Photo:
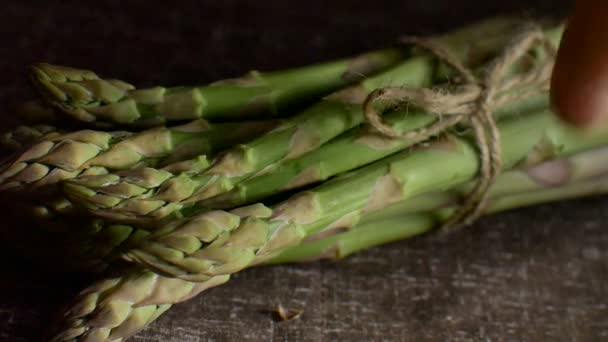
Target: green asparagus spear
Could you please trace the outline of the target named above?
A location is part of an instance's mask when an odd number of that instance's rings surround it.
[[[159,127],[135,134],[124,132],[109,132],[85,130],[59,135],[54,135],[42,140],[21,152],[4,164],[0,172],[0,189],[17,189],[25,187],[37,187],[86,174],[91,174],[90,169],[123,170],[142,165],[161,166],[181,160],[198,156],[184,165],[172,165],[172,169],[183,167],[202,169],[208,166],[207,155],[215,153],[231,145],[259,135],[277,126],[277,121],[268,121],[237,123],[225,123],[209,124],[202,120],[197,120],[188,124],[171,128]],[[92,174],[103,173],[98,170]]]
[[[154,273],[136,268],[129,268],[118,275],[102,281],[82,292],[77,298],[74,305],[64,312],[58,329],[51,341],[95,341],[118,340],[126,339],[153,321],[173,304],[190,299],[199,293],[209,288],[225,283],[229,279],[230,275],[222,275],[215,277],[209,277],[206,281],[195,283],[175,278],[167,278]],[[246,218],[250,215],[265,215],[266,211],[253,207],[249,211],[241,210],[234,213]],[[138,235],[149,233],[141,230],[132,232],[130,239],[137,239]],[[118,235],[124,238],[123,232],[130,227],[120,226]],[[115,231],[111,231],[108,235],[116,235]],[[109,225],[110,230],[117,225]]]
[[[362,139],[349,146],[358,133],[352,133],[336,143],[316,151],[324,143],[348,129],[359,125],[363,118],[360,106],[364,98],[371,90],[384,85],[393,78],[412,86],[421,86],[430,81],[431,68],[428,56],[411,59],[398,68],[362,82],[360,86],[351,88],[332,96],[298,115],[283,126],[261,138],[229,150],[218,157],[206,171],[195,174],[170,175],[151,169],[141,169],[147,177],[139,176],[135,170],[124,177],[120,174],[81,178],[68,183],[65,188],[68,196],[98,215],[115,219],[131,221],[144,218],[162,218],[177,210],[228,192],[241,182],[253,176],[265,175],[259,180],[254,180],[229,194],[201,204],[220,207],[230,207],[234,203],[251,203],[246,192],[251,188],[255,199],[286,189],[308,184],[382,158],[415,142],[373,138]],[[404,117],[402,113],[393,121],[407,129],[419,128],[434,120],[432,116],[417,115]],[[562,30],[558,28],[548,32],[553,41],[559,39]],[[531,105],[530,101],[512,106],[511,111],[521,110]],[[321,159],[328,156],[337,158],[331,160]],[[542,56],[537,62],[545,63]],[[353,149],[352,153],[346,151],[347,147]],[[274,171],[279,167],[277,178]],[[464,47],[455,46],[454,51]],[[538,98],[531,102],[543,101]]]
[[[50,263],[67,265],[75,269],[98,270],[104,269],[117,258],[121,250],[125,250],[150,234],[159,225],[153,224],[142,226],[136,225],[132,226],[94,220],[87,222],[77,222],[78,228],[65,227],[65,217],[58,213],[53,217],[46,217],[37,224],[44,225],[46,229],[59,234],[50,234],[42,235],[39,231],[40,248],[33,249],[47,256],[61,252],[65,254],[60,262],[52,259]],[[584,152],[562,159],[545,162],[539,166],[520,170],[513,170],[501,175],[499,182],[493,186],[490,196],[495,199],[505,193],[526,192],[541,190],[545,187],[554,187],[566,182],[572,183],[591,178],[608,173],[608,164],[603,157],[608,154],[608,150],[604,148],[588,152]],[[424,206],[428,203],[418,199],[408,203],[409,212],[431,210]],[[466,185],[443,193],[455,202],[457,195],[468,193],[470,186]],[[17,217],[27,217],[34,218],[40,215],[41,209],[24,212],[14,212]],[[405,210],[396,205],[396,208],[382,210],[382,217],[386,217],[391,210],[401,215]],[[257,204],[257,217],[269,216],[270,211]],[[31,252],[32,237],[28,236],[25,240],[24,246],[30,246],[27,250]],[[373,212],[364,216],[367,220],[379,218]],[[65,247],[59,251],[55,248],[58,243]],[[347,226],[338,226],[338,232],[349,227]],[[50,243],[57,240],[57,244]],[[417,207],[411,204],[418,203]],[[434,195],[436,199],[440,195]],[[325,236],[328,232],[322,232]]]
[[[280,192],[323,181],[333,176],[370,163],[390,155],[414,144],[418,141],[386,137],[375,130],[365,127],[353,129],[319,148],[296,159],[287,160],[265,168],[261,173],[239,183],[230,191],[201,202],[200,205],[216,208],[229,208],[263,199]],[[413,114],[409,109],[405,112],[394,112],[389,114],[383,119],[398,132],[403,133],[411,132],[429,126],[435,121],[435,117],[414,110]],[[505,105],[494,113],[495,117],[525,113],[534,109],[539,110],[548,106],[548,98],[540,93],[532,97]],[[526,60],[526,68],[530,68],[531,62],[538,65],[543,66],[551,62],[543,51],[537,51],[534,61]],[[555,46],[561,35],[561,27],[546,31],[546,35]],[[516,64],[511,71],[515,77],[522,77]]]
[[[50,340],[51,342],[69,341],[123,341],[146,327],[174,304],[190,299],[206,289],[223,284],[228,280],[230,276],[221,276],[215,277],[205,282],[194,283],[172,278],[168,278],[146,271],[133,271],[124,276],[111,277],[101,281],[81,292],[74,304],[60,317],[61,323]]]
[[[179,227],[174,224],[160,227],[161,231],[148,233],[134,228],[133,233],[123,234],[127,241],[139,244],[140,240],[145,241],[155,239],[154,252],[167,253],[168,249],[199,248],[196,257],[207,258],[213,263],[218,260],[217,264],[201,265],[205,269],[220,273],[229,273],[224,275],[207,277],[205,282],[194,284],[181,279],[167,278],[135,269],[121,277],[111,279],[83,294],[81,302],[72,308],[65,317],[68,329],[58,335],[57,340],[93,340],[122,339],[128,337],[160,315],[170,304],[190,297],[201,291],[193,289],[205,288],[227,280],[230,273],[247,265],[248,249],[255,252],[254,263],[266,260],[279,250],[299,239],[290,234],[298,231],[281,228],[279,221],[299,221],[300,215],[285,212],[279,205],[272,210],[260,205],[237,209],[230,213],[216,211],[194,213],[183,212],[187,222],[177,221]],[[357,220],[353,218],[363,214],[357,209],[344,216],[344,212],[337,212],[338,216],[326,215],[315,222],[306,222],[301,225],[301,231],[307,234],[327,229],[331,232],[336,225]],[[551,153],[544,144],[527,163],[534,163]],[[108,81],[100,96],[111,96],[112,87],[121,88],[120,82]],[[86,93],[102,83],[86,81],[79,85]],[[264,231],[264,226],[270,221],[271,234],[256,234]],[[67,82],[62,87],[76,93],[80,91]],[[187,267],[200,268],[199,260],[195,260]],[[148,100],[152,93],[134,93]],[[147,118],[135,120],[138,124],[151,123]],[[392,166],[400,163],[391,157],[388,162]],[[138,239],[132,239],[138,232],[146,234]],[[292,204],[306,204],[306,201],[294,200]],[[198,247],[192,236],[202,242]],[[113,112],[108,110],[122,119],[122,113]],[[130,249],[123,257],[130,259]],[[183,235],[172,233],[178,228]],[[171,248],[162,250],[164,243]],[[359,177],[355,171],[350,177]],[[306,214],[308,208],[299,208]],[[172,274],[174,269],[169,268],[167,273]],[[193,171],[187,166],[184,171]],[[286,210],[297,211],[298,207]],[[489,32],[476,32],[484,35]],[[120,109],[126,106],[116,105]],[[326,194],[332,191],[330,186]],[[355,198],[362,194],[354,194]],[[388,203],[395,199],[389,198]],[[260,236],[264,239],[254,239]],[[550,196],[543,199],[555,198]],[[370,244],[377,243],[371,240]]]
[[[133,86],[120,80],[108,80],[99,78],[94,72],[45,64],[40,64],[32,66],[32,78],[35,84],[48,101],[79,120],[125,124],[140,126],[158,125],[169,121],[200,119],[223,120],[275,116],[286,107],[316,99],[343,87],[395,65],[404,59],[405,53],[403,49],[387,49],[361,55],[356,57],[283,71],[264,73],[253,71],[241,78],[231,79],[200,87],[156,87],[145,89],[137,89]]]
[[[472,188],[473,184],[467,184],[451,190],[423,195],[397,203],[386,208],[366,215],[354,226],[336,226],[333,231],[325,231],[315,235],[308,236],[300,245],[290,248],[265,263],[271,264],[342,258],[364,249],[430,232],[449,217],[454,211],[455,206]],[[608,191],[608,148],[604,147],[580,153],[562,159],[550,160],[528,168],[509,171],[501,175],[491,189],[489,195],[490,201],[483,214],[489,214],[535,204],[605,193]]]
[[[156,125],[171,120],[238,118],[264,115],[274,115],[283,108],[328,94],[347,85],[357,82],[400,63],[409,54],[402,49],[386,49],[343,60],[283,71],[265,73],[253,72],[241,78],[228,80],[201,87],[188,87],[135,89],[132,85],[119,80],[103,80],[91,71],[40,64],[32,67],[32,80],[47,100],[67,113],[81,120],[138,125]],[[516,29],[522,24],[522,20],[511,18],[498,18],[478,22],[462,29],[450,33],[437,39],[453,51],[458,58],[469,65],[477,65],[505,43]]]
[[[303,237],[324,230],[333,223],[357,222],[361,215],[420,194],[448,189],[475,177],[478,169],[478,154],[469,137],[447,136],[418,149],[400,153],[351,173],[339,177],[311,190],[302,192],[275,206],[267,214],[267,218],[256,216],[241,220],[238,215],[220,210],[205,211],[181,220],[174,220],[143,239],[139,247],[125,252],[124,258],[144,265],[156,271],[194,281],[203,281],[212,276],[233,273],[256,261],[263,260],[281,250],[299,243]],[[534,163],[602,145],[608,143],[608,136],[605,132],[583,133],[562,125],[548,110],[523,117],[509,120],[500,124],[504,168],[508,169],[518,165]]]
[[[338,174],[355,169],[386,157],[413,145],[420,141],[386,137],[367,127],[357,127],[331,141],[317,149],[296,159],[291,159],[267,169],[257,175],[237,184],[232,190],[201,202],[200,205],[212,208],[225,209],[263,200],[268,197],[283,191],[296,189],[308,185],[322,182]],[[387,115],[385,121],[390,123],[393,128],[401,132],[409,132],[429,125],[434,121],[434,117],[418,112],[407,112],[399,111]],[[499,117],[526,113],[548,107],[548,99],[546,95],[539,95],[506,107],[495,114]]]
[[[433,72],[429,57],[413,58],[397,67],[327,98],[296,116],[269,133],[246,144],[236,146],[220,154],[208,170],[195,174],[185,173],[173,175],[150,168],[139,169],[147,177],[140,177],[137,170],[128,172],[126,177],[119,173],[96,177],[86,177],[68,183],[65,188],[68,195],[81,205],[88,205],[99,215],[135,217],[143,216],[163,217],[184,206],[229,190],[233,185],[277,161],[294,158],[317,148],[328,140],[361,123],[363,119],[361,105],[367,94],[395,78],[411,86],[424,86],[429,84]],[[152,181],[150,175],[154,175]]]
[[[95,337],[106,338],[110,336],[127,338],[148,325],[171,305],[195,296],[205,289],[228,280],[229,275],[215,277],[205,282],[195,283],[175,278],[163,277],[148,271],[134,269],[121,276],[112,277],[101,281],[85,290],[63,315],[61,324],[57,326],[57,334],[53,341],[80,341]],[[379,211],[367,214],[350,230],[348,225],[334,226],[335,230],[308,237],[302,244],[286,250],[265,263],[305,262],[325,258],[343,257],[360,250],[399,239],[403,239],[429,231],[448,214],[449,208],[443,209],[440,214],[433,211],[452,203],[468,190],[469,186],[464,186],[455,191],[425,195],[401,202]],[[606,160],[608,149],[602,149],[581,153],[559,160],[552,160],[525,170],[515,170],[501,175],[492,190],[489,212],[493,212],[540,203],[608,192],[608,164]]]

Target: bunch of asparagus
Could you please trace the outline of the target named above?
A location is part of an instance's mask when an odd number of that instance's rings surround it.
[[[30,218],[35,229],[2,231],[2,239],[57,269],[103,272],[99,281],[83,291],[60,316],[50,335],[53,341],[123,341],[151,323],[169,307],[227,281],[235,272],[257,265],[340,258],[369,247],[430,232],[447,220],[474,185],[480,166],[479,153],[471,132],[464,127],[455,127],[428,139],[403,139],[384,136],[364,121],[363,104],[370,93],[385,86],[430,87],[454,79],[453,71],[433,55],[413,46],[400,46],[338,61],[271,73],[252,72],[243,77],[196,87],[138,89],[124,81],[101,78],[91,71],[41,64],[32,67],[32,79],[47,104],[44,111],[64,117],[56,122],[81,121],[85,128],[78,130],[41,125],[20,127],[4,135],[0,142],[13,153],[0,168],[0,194],[15,207],[11,215]],[[547,94],[540,94],[502,107],[496,111],[504,171],[490,190],[486,213],[608,191],[608,132],[580,132],[559,122],[549,110]],[[489,59],[498,57],[522,22],[501,18],[481,23],[435,38],[462,63],[481,73]],[[395,107],[383,119],[402,134],[424,128],[442,119],[418,108]],[[540,47],[511,69],[510,77],[516,77],[529,68],[552,62]],[[562,33],[559,27],[547,27],[544,34],[556,45]]]

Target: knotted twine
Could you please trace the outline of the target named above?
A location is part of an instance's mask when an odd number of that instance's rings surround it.
[[[555,48],[537,25],[529,25],[508,44],[503,53],[490,64],[481,78],[476,77],[471,69],[459,62],[447,49],[432,40],[410,37],[400,40],[404,44],[413,44],[429,52],[440,61],[454,70],[464,83],[453,92],[446,86],[435,88],[388,87],[375,90],[367,98],[363,106],[367,122],[381,134],[391,138],[399,138],[417,141],[424,141],[462,123],[468,126],[472,129],[480,160],[479,174],[474,187],[456,211],[440,228],[440,232],[445,233],[472,223],[484,212],[488,199],[488,191],[502,170],[502,153],[500,135],[493,113],[500,107],[529,97],[548,90],[556,52]],[[434,124],[415,131],[401,133],[382,121],[383,112],[400,105],[409,104],[438,117]],[[540,46],[544,50],[547,61],[525,72],[507,78],[510,69],[533,49]]]

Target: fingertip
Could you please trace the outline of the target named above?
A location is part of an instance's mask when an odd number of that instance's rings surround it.
[[[570,124],[583,129],[602,128],[608,128],[608,101],[598,96],[590,95],[592,91],[587,92],[579,90],[569,90],[572,88],[566,88],[567,95],[557,95],[552,96],[552,103],[555,113],[564,121]]]
[[[600,0],[578,0],[561,42],[551,82],[551,97],[552,103],[558,115],[567,122],[579,127],[588,128],[601,126],[608,127],[608,39],[604,39],[608,34],[608,1]]]

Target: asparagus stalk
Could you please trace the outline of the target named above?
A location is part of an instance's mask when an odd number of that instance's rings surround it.
[[[426,119],[428,122],[428,118],[424,118],[422,118],[424,122],[424,119]],[[407,123],[407,122],[406,121],[406,123]],[[356,151],[355,150],[355,152],[356,152]]]
[[[265,73],[254,71],[240,78],[221,81],[206,86],[192,87],[158,87],[139,89],[123,81],[100,78],[92,71],[43,64],[33,65],[32,70],[32,78],[34,83],[49,102],[68,114],[82,121],[115,123],[142,126],[160,125],[166,122],[181,120],[190,120],[202,118],[215,120],[238,119],[265,116],[275,116],[289,106],[301,104],[324,95],[395,65],[404,59],[406,53],[401,49],[387,49],[364,54],[351,58],[288,70]]]
[[[223,284],[228,280],[230,276],[221,276],[215,277],[205,282],[194,283],[172,278],[163,277],[152,272],[135,270],[125,275],[107,278],[84,290],[77,298],[75,304],[63,313],[55,333],[50,340],[54,342],[65,341],[123,341],[146,327],[174,304],[190,299],[206,289]]]
[[[87,334],[87,339],[107,339],[112,333],[112,337],[121,338],[134,332],[140,326],[149,322],[162,312],[161,307],[163,303],[155,303],[156,308],[139,309],[149,303],[144,300],[143,304],[139,299],[132,299],[130,291],[134,289],[130,285],[138,282],[142,278],[136,276],[132,278],[116,278],[117,283],[113,281],[102,288],[109,291],[102,293],[101,297],[89,298],[87,309],[81,309],[85,306],[78,307],[82,311],[76,310],[72,311],[83,315],[69,316],[79,321],[79,324],[70,326],[77,328],[67,335],[76,336]],[[230,240],[229,244],[221,244],[216,237],[210,243],[218,247],[225,246],[238,248],[244,246],[258,245],[261,241],[253,242],[247,234],[259,230],[258,222],[264,222],[264,216],[254,218],[254,220],[238,218],[239,224],[239,229],[233,233],[220,232],[221,238]],[[223,218],[230,218],[219,214],[213,224],[202,230],[192,225],[191,229],[196,230],[197,237],[214,235],[208,230],[216,226]],[[168,291],[173,288],[179,288],[179,283],[188,286],[188,282],[177,279],[172,279],[172,285],[154,286],[153,292]],[[230,214],[240,216],[244,212],[269,211],[262,207],[258,206],[238,210]],[[212,277],[200,286],[207,286],[216,279],[227,279],[227,275]],[[178,236],[177,239],[172,239],[171,243],[181,243],[185,241]],[[88,323],[90,317],[95,317],[93,330]],[[204,217],[200,216],[199,220],[204,221],[210,218],[209,213]],[[176,301],[172,298],[166,297],[162,300],[171,301]],[[97,304],[101,304],[102,310],[97,312]],[[243,222],[247,222],[248,229],[243,229]],[[115,314],[123,315],[124,319],[118,318]],[[289,236],[283,236],[286,241],[290,241]],[[120,311],[112,311],[116,307],[120,307]],[[136,288],[137,293],[141,295],[140,288]],[[110,322],[111,327],[103,325]],[[115,288],[109,285],[118,284]],[[146,276],[145,272],[138,275]],[[185,299],[182,295],[178,300]],[[170,239],[163,241],[168,243]],[[275,234],[272,238],[277,238]],[[273,248],[268,250],[272,252]],[[268,215],[273,213],[265,213]]]
[[[272,264],[343,258],[361,250],[431,232],[443,222],[454,212],[456,203],[472,188],[473,184],[467,184],[451,190],[423,195],[397,203],[382,210],[365,215],[354,227],[336,227],[331,231],[326,231],[310,236],[301,244],[290,248],[265,263]],[[600,194],[608,193],[608,148],[603,147],[597,149],[579,153],[562,159],[552,160],[528,168],[510,171],[501,175],[489,192],[490,200],[484,214],[489,214],[542,203]]]
[[[187,124],[171,128],[161,127],[134,134],[126,132],[108,132],[88,130],[49,136],[18,154],[5,164],[0,172],[0,189],[19,189],[25,187],[35,188],[82,175],[103,173],[107,170],[123,170],[142,165],[160,166],[195,156],[200,156],[184,165],[172,165],[166,173],[180,167],[196,168],[200,169],[208,166],[206,155],[212,154],[226,147],[259,135],[277,126],[277,121],[268,121],[237,123],[219,123],[210,125],[201,119]]]
[[[235,184],[271,164],[281,160],[295,158],[320,146],[343,132],[360,124],[363,118],[361,106],[367,94],[394,79],[412,86],[425,86],[430,84],[433,70],[430,58],[423,56],[411,59],[397,67],[329,97],[299,114],[274,130],[246,144],[238,145],[220,154],[208,169],[198,173],[185,173],[172,175],[152,168],[145,168],[124,174],[120,173],[93,177],[86,177],[68,182],[65,188],[67,195],[80,204],[88,206],[97,215],[116,218],[147,217],[161,218],[190,204],[213,196],[231,189]]]
[[[173,304],[190,299],[206,289],[225,283],[231,275],[220,275],[216,277],[210,277],[203,282],[191,282],[180,279],[164,277],[155,273],[137,268],[129,268],[116,275],[100,281],[81,292],[73,304],[63,313],[52,341],[120,341],[129,337],[142,329],[162,314]],[[266,211],[258,207],[252,207],[247,210],[239,210],[234,213],[247,218],[251,215],[265,215]],[[132,233],[130,238],[147,233],[140,231]]]
[[[324,181],[335,175],[366,165],[398,152],[413,145],[419,141],[387,137],[380,134],[368,127],[358,127],[349,131],[317,149],[296,159],[287,160],[239,183],[231,190],[223,194],[201,201],[200,205],[212,208],[225,209],[259,201],[281,192],[295,189]],[[427,126],[433,122],[433,117],[424,113],[398,111],[387,115],[384,120],[390,123],[393,128],[401,132],[409,132]],[[530,112],[548,107],[548,99],[546,95],[539,95],[506,107],[495,114],[500,117]]]
[[[438,224],[445,221],[444,212],[431,211],[427,213],[413,213],[387,217],[388,218],[358,224],[351,230],[320,238],[314,241],[305,242],[300,245],[293,247],[266,262],[266,264],[280,264],[296,262],[308,262],[326,259],[331,260],[342,259],[354,253],[377,246],[413,237],[431,232],[436,228]],[[558,201],[586,196],[601,195],[608,193],[608,178],[602,177],[600,178],[556,188],[550,188],[534,193],[523,193],[496,198],[488,210],[488,214],[547,202]],[[431,196],[422,200],[441,202]]]
[[[412,145],[417,142],[400,138],[390,138],[377,133],[372,129],[354,129],[318,149],[311,152],[297,159],[291,159],[264,169],[260,175],[256,175],[236,185],[231,191],[201,202],[201,205],[217,208],[228,208],[256,201],[285,190],[289,190],[325,180],[332,176],[373,162]],[[393,128],[402,133],[409,132],[430,125],[435,118],[424,113],[393,112],[385,118]],[[493,115],[498,117],[511,114],[518,114],[535,109],[540,109],[548,106],[548,99],[544,96],[539,94],[530,98],[506,105]],[[555,46],[562,35],[559,27],[547,31],[546,35]],[[547,60],[546,54],[538,51],[533,62],[542,66],[552,62]],[[518,77],[519,66],[514,66],[511,71]]]
[[[70,183],[65,188],[68,195],[97,215],[119,220],[135,220],[143,218],[162,218],[181,208],[206,200],[227,192],[243,181],[257,174],[267,175],[260,180],[254,180],[229,194],[203,204],[223,208],[239,201],[246,203],[281,190],[314,182],[381,158],[413,143],[387,139],[370,138],[361,140],[355,151],[362,154],[347,154],[343,151],[355,137],[355,133],[316,153],[305,155],[346,130],[357,126],[364,120],[360,106],[365,96],[372,90],[387,84],[392,78],[412,86],[421,86],[429,83],[432,70],[428,56],[411,59],[400,67],[363,82],[357,87],[353,87],[334,95],[305,111],[271,133],[249,143],[229,150],[218,157],[206,171],[196,174],[166,175],[151,169],[140,170],[147,178],[132,172],[125,176],[118,174],[81,178]],[[419,128],[434,120],[429,116],[403,117],[403,112],[395,123],[409,129]],[[561,27],[548,31],[552,40],[558,40],[561,34]],[[252,182],[255,199],[248,200],[246,192]],[[529,101],[510,108],[517,111],[530,105]],[[340,157],[329,163],[323,158],[340,153]],[[278,178],[273,171],[282,163],[289,164],[278,171]],[[458,45],[452,49],[461,51],[464,46]],[[448,44],[453,36],[444,39]],[[150,174],[155,175],[150,182]],[[301,159],[293,160],[304,155]]]
[[[145,238],[158,227],[154,224],[143,226],[132,226],[95,220],[86,224],[78,223],[79,228],[63,230],[59,227],[52,230],[60,233],[60,237],[55,237],[53,241],[58,240],[65,247],[61,252],[67,253],[63,258],[62,264],[71,265],[76,261],[76,265],[83,264],[79,269],[99,270],[103,269],[117,257],[123,251],[139,243],[141,238]],[[528,193],[550,187],[560,186],[565,183],[574,183],[608,173],[608,164],[605,160],[608,155],[608,149],[604,148],[580,153],[562,159],[544,162],[539,166],[518,170],[513,170],[501,175],[500,179],[492,188],[490,196],[496,198],[505,194],[522,193]],[[456,203],[457,196],[468,193],[470,184],[446,191],[439,195],[430,196],[435,202],[423,200],[425,197],[405,202],[405,209],[398,205],[382,210],[382,218],[393,212],[399,215],[403,214],[406,210],[420,212],[434,209],[438,199],[442,199],[447,203]],[[39,249],[46,255],[54,254],[55,244],[49,243],[51,239],[45,236],[41,245],[50,247]],[[270,210],[258,204],[254,206],[257,217],[263,217],[270,215]],[[374,220],[378,219],[374,212],[364,215],[364,221]],[[17,213],[18,217],[34,217],[36,213]],[[44,222],[47,227],[53,222],[57,225],[65,224],[58,216],[59,221]],[[339,232],[348,226],[338,226]],[[31,239],[26,239],[26,245],[31,245]],[[241,209],[236,213],[245,211]]]
[[[188,218],[171,221],[142,240],[138,247],[125,252],[123,256],[126,260],[142,264],[158,272],[194,281],[203,281],[212,276],[233,273],[247,266],[254,261],[259,262],[288,247],[299,244],[305,236],[321,231],[334,224],[356,223],[361,215],[424,193],[445,190],[473,179],[478,172],[478,160],[477,151],[468,138],[450,135],[413,151],[400,153],[354,172],[337,178],[311,190],[302,192],[275,206],[264,216],[256,215],[243,219],[232,213],[219,210],[204,211]],[[544,160],[599,146],[608,142],[608,136],[605,132],[583,133],[563,125],[548,110],[517,119],[507,120],[500,124],[503,163],[507,169],[524,164],[534,164]]]
[[[84,291],[62,317],[63,321],[58,327],[59,332],[53,341],[78,341],[97,338],[102,340],[108,336],[126,338],[147,326],[171,305],[196,295],[204,289],[228,280],[229,275],[220,276],[201,283],[195,283],[175,278],[167,278],[148,271],[134,269],[122,276],[108,278],[101,281]],[[335,229],[329,234],[311,236],[299,246],[292,247],[265,263],[301,262],[325,258],[344,257],[354,252],[380,244],[410,237],[431,230],[451,209],[443,207],[454,203],[467,189],[466,185],[455,191],[426,195],[395,204],[385,209],[367,214],[352,228]],[[551,201],[608,192],[607,164],[608,148],[603,148],[578,154],[559,160],[553,160],[525,170],[514,170],[501,175],[492,189],[489,212],[493,212]],[[163,294],[161,300],[157,294]]]
[[[31,226],[39,228],[32,234],[23,234],[23,230],[10,230],[4,234],[6,239],[19,246],[26,246],[24,250],[29,250],[34,241],[38,242],[38,255],[55,255],[53,259],[41,258],[48,264],[68,270],[79,270],[96,271],[104,269],[109,264],[105,259],[110,251],[117,248],[129,234],[122,225],[101,225],[100,221],[75,215],[72,204],[56,192],[54,187],[40,188],[44,185],[53,185],[63,178],[57,176],[58,170],[48,172],[47,176],[33,183],[10,184],[5,188],[21,189],[29,185],[29,189],[36,188],[35,197],[27,192],[13,192],[9,204],[18,221],[26,217],[30,218]],[[261,134],[276,125],[276,121],[241,123],[214,124],[207,130],[197,134],[196,130],[203,129],[207,126],[204,121],[200,120],[188,124],[170,129],[155,129],[133,136],[128,136],[124,141],[114,142],[108,151],[103,152],[72,173],[65,173],[63,177],[107,173],[107,166],[118,167],[120,158],[124,158],[125,147],[137,153],[147,152],[145,163],[169,164],[163,168],[163,173],[178,172],[185,166],[192,170],[197,163],[204,167],[208,166],[205,158],[199,158],[178,162],[173,161],[203,152],[213,152],[221,149],[235,141],[245,140],[252,136]],[[17,144],[36,138],[46,130],[46,126],[32,128],[26,127],[18,129],[6,135],[7,140]],[[156,148],[157,143],[171,140],[180,142],[173,151],[164,152],[164,159],[159,154],[154,159],[145,149]],[[45,141],[57,140],[57,144],[65,143],[70,135],[61,135],[54,132],[46,137]],[[51,241],[64,246],[62,256],[58,254]],[[32,164],[37,162],[46,163],[41,156],[36,160],[25,160]],[[14,194],[24,195],[16,204]],[[56,151],[52,151],[43,157],[52,158]],[[106,167],[101,167],[99,160],[107,162]],[[94,133],[105,135],[110,133],[90,131]],[[24,154],[31,153],[35,146]],[[13,180],[19,176],[13,176]]]
[[[385,139],[383,147],[389,147],[388,152],[377,146],[382,145],[382,144],[375,143],[373,149],[365,145],[365,147],[360,149],[354,148],[352,155],[359,157],[363,156],[369,159],[377,159],[387,154],[394,152],[398,149],[401,149],[410,143],[397,140],[393,140],[388,143]],[[430,117],[418,114],[414,114],[413,119],[400,122],[398,121],[403,118],[402,114],[395,116],[394,121],[407,127],[407,123],[416,123],[418,121],[423,124],[429,123]],[[526,111],[525,107],[534,107],[539,101],[544,104],[544,97],[538,99],[534,99],[530,103],[523,106],[519,104],[510,108],[506,108],[505,112],[518,112],[518,110]],[[332,156],[331,153],[326,155],[328,165],[333,165],[330,163],[334,160],[340,160],[340,157],[346,155],[343,153],[337,153]],[[356,139],[362,140],[369,139],[367,140],[376,139],[376,141],[383,140],[368,133],[366,134],[368,135],[362,134]],[[346,139],[338,139],[342,144],[343,147],[346,142],[347,145],[354,134],[346,135]],[[74,239],[72,235],[71,241],[79,241],[86,238],[82,236]],[[104,249],[110,250],[116,247],[112,245]],[[112,240],[111,238],[110,241],[122,241],[121,238]],[[361,133],[356,130],[350,133]],[[91,232],[97,232],[97,229],[92,229]],[[84,246],[93,245],[93,243],[89,244],[84,244]],[[360,163],[360,161],[355,160],[354,163]],[[335,167],[342,167],[344,166],[338,165]],[[353,143],[357,148],[357,143]],[[391,146],[390,147],[391,143],[395,145]],[[118,226],[113,228],[118,229]],[[96,257],[99,254],[95,253]],[[50,209],[44,209],[48,211]],[[94,223],[92,226],[96,226]],[[87,237],[89,241],[91,239]],[[338,151],[339,149],[334,151]],[[84,232],[88,232],[88,230]]]
[[[56,164],[57,168],[49,171],[47,175],[33,182],[23,181],[33,175],[27,173],[28,167],[25,167],[25,177],[21,176],[21,183],[3,184],[3,188],[36,190],[35,193],[25,192],[12,192],[10,199],[11,212],[17,216],[15,223],[28,216],[32,226],[38,228],[31,234],[26,234],[21,230],[9,230],[2,235],[17,246],[25,246],[24,250],[31,251],[31,245],[38,241],[38,255],[55,255],[52,260],[43,256],[42,260],[56,268],[61,265],[63,269],[95,271],[104,269],[108,264],[106,257],[123,242],[130,232],[120,225],[101,226],[100,221],[77,215],[71,203],[57,192],[53,185],[63,179],[78,176],[106,173],[108,167],[126,167],[124,152],[133,152],[129,158],[135,163],[138,152],[145,163],[162,165],[171,163],[163,168],[165,173],[179,172],[182,167],[193,169],[198,163],[201,168],[207,166],[207,160],[201,157],[191,160],[176,162],[174,161],[203,152],[212,153],[228,145],[262,133],[277,125],[275,121],[215,124],[205,131],[206,124],[201,119],[190,124],[168,129],[156,129],[128,137],[124,140],[111,142],[111,147],[106,151],[99,151],[98,155],[85,163],[71,172],[62,172],[65,164]],[[39,130],[23,128],[5,136],[14,141],[37,137]],[[35,167],[37,162],[42,164],[41,168],[49,167],[48,161],[61,153],[61,149],[57,148],[46,155],[37,159],[24,159],[24,163],[29,163]],[[53,140],[58,145],[70,140],[65,138],[73,135],[62,135],[53,132],[45,137],[45,142]],[[164,154],[151,155],[161,142],[174,142],[173,151],[160,151]],[[63,253],[58,254],[51,241],[64,246]],[[14,181],[21,175],[17,174],[7,181]],[[109,133],[90,131],[94,134],[105,135]],[[15,195],[21,195],[20,200],[15,203]],[[29,152],[36,149],[35,145]]]
[[[32,67],[32,80],[48,101],[79,120],[137,125],[156,125],[168,121],[204,118],[209,119],[227,118],[231,119],[272,114],[276,114],[284,108],[328,94],[347,85],[357,82],[400,63],[408,54],[401,49],[387,49],[365,54],[352,58],[284,71],[261,73],[253,71],[244,77],[217,82],[209,86],[137,89],[124,81],[101,79],[91,71],[40,64]],[[469,65],[477,65],[499,48],[509,39],[513,31],[522,25],[522,20],[513,18],[498,18],[478,22],[437,39],[452,50],[457,57]],[[443,76],[450,72],[442,69]]]

